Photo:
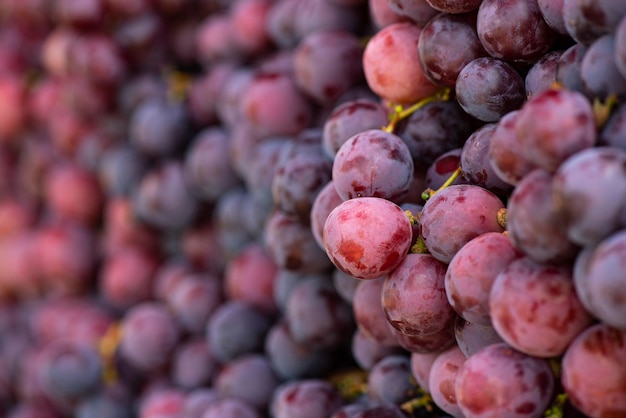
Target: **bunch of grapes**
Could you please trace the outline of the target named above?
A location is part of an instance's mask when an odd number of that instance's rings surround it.
[[[615,418],[626,417],[626,4],[617,0],[0,0],[0,416],[11,418]]]

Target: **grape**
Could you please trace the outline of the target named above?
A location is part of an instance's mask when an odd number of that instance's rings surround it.
[[[123,332],[119,348],[121,356],[133,367],[143,372],[153,372],[164,366],[175,348],[180,336],[180,331],[174,319],[163,304],[156,302],[144,302],[135,305],[126,312],[122,322]]]
[[[340,270],[335,268],[332,273],[333,284],[337,292],[344,300],[350,304],[352,304],[356,290],[361,281]]]
[[[210,383],[217,373],[218,367],[218,361],[212,356],[207,343],[203,338],[194,338],[178,345],[173,354],[171,369],[171,380],[179,387],[191,390],[199,388]]]
[[[216,106],[217,119],[226,126],[236,130],[238,124],[242,122],[243,118],[241,106],[242,99],[255,76],[255,72],[251,69],[247,67],[237,67],[228,77],[224,82],[222,87],[216,99],[220,106]],[[237,166],[236,161],[233,161],[233,166]]]
[[[467,416],[481,417],[496,416],[519,417],[536,417],[541,415],[550,402],[555,382],[549,365],[546,360],[526,355],[515,350],[505,343],[497,343],[488,346],[476,353],[465,361],[458,372],[455,385],[455,391],[457,402],[463,414]]]
[[[365,279],[373,279],[384,275],[390,272],[401,263],[408,251],[412,236],[412,229],[408,219],[400,207],[385,199],[374,197],[363,197],[345,201],[334,209],[327,218],[323,233],[326,252],[337,268],[356,278]]]
[[[577,292],[586,308],[596,317],[606,324],[619,329],[626,329],[626,324],[623,305],[621,301],[624,297],[624,292],[622,284],[623,276],[618,273],[623,262],[624,244],[626,236],[626,231],[620,230],[601,241],[597,246],[588,247],[587,254],[578,257],[576,264],[580,269],[574,277],[574,282]]]
[[[323,233],[324,225],[328,216],[333,209],[343,202],[343,200],[336,190],[333,180],[329,180],[316,195],[310,210],[310,218],[311,230],[317,244],[324,250],[324,244]]]
[[[626,15],[626,8],[623,3],[610,0],[591,1],[589,0],[564,0],[562,9],[563,17],[568,34],[579,43],[588,45],[601,36],[614,30],[623,16]]]
[[[219,306],[211,316],[206,326],[206,336],[210,351],[219,362],[226,363],[248,353],[261,352],[265,337],[272,325],[272,321],[270,316],[255,306],[243,301],[229,300]]]
[[[492,136],[497,127],[497,123],[488,123],[479,128],[470,135],[466,140],[461,152],[460,164],[463,178],[470,184],[477,185],[487,189],[500,196],[508,195],[514,187],[500,179],[493,168],[488,153]]]
[[[432,82],[445,87],[454,87],[459,74],[465,65],[477,58],[486,56],[487,53],[480,42],[476,30],[476,13],[451,14],[440,13],[428,21],[425,25],[420,35],[418,46],[419,57],[425,74]],[[452,5],[440,4],[444,7]],[[477,8],[479,2],[475,2]]]
[[[272,189],[274,178],[277,172],[283,155],[287,149],[296,148],[287,138],[278,137],[264,140],[251,144],[247,144],[247,148],[243,153],[249,152],[250,161],[242,161],[241,174],[248,192],[253,196],[270,205],[274,205],[274,198],[272,194]],[[310,151],[314,151],[314,147],[310,147]],[[231,137],[235,143],[235,138]],[[236,146],[236,144],[231,144],[231,146]],[[243,147],[243,143],[238,145]],[[323,173],[324,169],[319,171]]]
[[[295,216],[306,223],[310,220],[311,208],[316,197],[324,185],[331,181],[331,163],[324,154],[319,142],[309,144],[300,144],[286,145],[283,154],[277,163],[271,187],[271,191],[275,207],[286,214]]]
[[[170,293],[166,296],[166,303],[182,329],[190,333],[199,334],[203,333],[205,328],[206,322],[222,302],[222,283],[218,277],[207,274],[193,274],[184,277],[173,286]]]
[[[455,382],[460,369],[466,360],[465,354],[456,345],[437,355],[430,368],[428,381],[431,395],[435,404],[452,416],[463,416],[462,412],[457,404],[455,389]]]
[[[340,147],[335,156],[332,167],[332,178],[336,191],[343,200],[365,197],[374,197],[387,199],[395,203],[401,203],[408,193],[413,179],[414,165],[408,146],[397,135],[385,132],[379,129],[373,129],[364,131],[351,137]]]
[[[131,144],[144,154],[151,157],[164,157],[179,150],[186,140],[187,126],[187,114],[185,108],[178,104],[156,99],[142,102],[133,112],[129,124],[129,135]]]
[[[567,268],[539,264],[527,258],[521,258],[513,261],[499,273],[492,286],[489,298],[489,310],[494,328],[507,343],[517,350],[536,357],[555,357],[562,354],[573,339],[591,323],[591,317],[578,299],[572,278],[572,271]]]
[[[409,357],[402,355],[392,355],[383,358],[372,367],[369,372],[367,384],[367,393],[369,397],[375,405],[399,405],[410,398],[410,393],[413,389],[414,385],[411,380],[411,370]]]
[[[384,311],[381,299],[385,277],[366,281],[361,281],[357,287],[353,296],[352,305],[355,321],[360,331],[369,338],[384,346],[396,346],[395,337],[390,328],[390,325]]]
[[[316,273],[326,271],[332,264],[325,252],[316,242],[310,226],[303,224],[300,220],[289,216],[278,210],[274,210],[265,223],[263,240],[268,253],[278,267],[287,270],[302,273]]]
[[[114,416],[121,418],[132,418],[132,410],[129,404],[130,396],[123,390],[115,390],[120,388],[113,387],[112,389],[102,391],[79,402],[76,407],[76,418],[102,418]],[[35,418],[47,418],[44,416],[36,416]],[[12,418],[19,418],[17,416]]]
[[[354,324],[351,307],[336,293],[331,282],[313,277],[305,279],[294,288],[288,298],[285,315],[290,333],[298,343],[315,348],[335,348],[351,337],[348,332]]]
[[[402,418],[406,416],[401,409],[396,406],[388,405],[386,406],[373,406],[365,409],[357,413],[350,418]]]
[[[525,176],[516,187],[509,199],[507,207],[507,229],[509,236],[515,247],[534,260],[543,263],[566,263],[574,258],[579,247],[572,243],[567,236],[567,226],[562,215],[554,206],[552,200],[555,194],[553,175],[541,169],[536,169]]]
[[[379,342],[367,335],[357,328],[352,337],[351,346],[351,351],[355,361],[363,370],[370,370],[376,364],[384,358],[388,356],[403,354],[403,350],[395,344],[392,346],[386,346],[379,343]]]
[[[619,416],[626,414],[626,398],[623,383],[625,376],[624,362],[626,358],[625,342],[626,336],[623,330],[617,330],[605,324],[600,323],[589,327],[578,336],[567,349],[562,360],[562,367],[561,382],[572,403],[584,413],[590,416]]]
[[[428,254],[409,254],[396,269],[387,275],[382,286],[382,303],[383,309],[391,325],[402,333],[422,337],[441,332],[449,327],[455,316],[454,311],[448,302],[445,291],[444,285],[446,265]]]
[[[266,0],[238,0],[233,3],[229,10],[229,16],[232,22],[234,42],[237,47],[241,49],[244,55],[254,56],[259,55],[266,51],[270,46],[270,37],[268,32],[266,23],[269,10],[273,2]]]
[[[431,6],[437,10],[447,13],[455,14],[462,13],[466,13],[478,9],[482,0],[426,0]]]
[[[597,39],[587,48],[581,61],[581,77],[583,84],[589,93],[593,96],[601,98],[606,98],[612,95],[622,98],[626,97],[626,78],[621,74],[616,65],[615,58],[615,37],[612,35],[604,35]]]
[[[563,13],[563,6],[566,0],[538,0],[537,2],[542,15],[544,19],[550,28],[559,34],[566,35],[568,34],[565,24]]]
[[[621,149],[607,147],[594,147],[578,153],[567,159],[559,168],[553,179],[553,200],[557,214],[566,224],[568,238],[575,243],[582,245],[593,245],[616,230],[620,228],[626,192],[626,183],[624,179],[624,163],[626,155]],[[610,195],[611,199],[600,198],[603,195]]]
[[[313,379],[305,379],[286,382],[275,391],[271,407],[272,416],[279,418],[305,417],[310,418],[325,418],[333,414],[343,403],[339,394],[335,388],[329,383],[323,380]]]
[[[591,105],[585,96],[580,93],[564,89],[551,88],[535,96],[525,103],[521,109],[515,125],[516,132],[526,158],[549,172],[554,172],[563,161],[577,152],[595,145],[596,139],[595,117]],[[556,113],[553,109],[560,109]]]
[[[264,343],[265,353],[272,366],[272,370],[276,373],[279,378],[287,380],[296,379],[318,377],[327,372],[334,364],[333,360],[330,354],[327,350],[314,349],[309,345],[301,344],[295,341],[286,322],[276,322],[268,332]]]
[[[242,400],[231,398],[221,398],[223,399],[218,399],[208,405],[201,418],[261,418],[261,415],[251,406]]]
[[[214,388],[200,388],[188,392],[185,398],[183,409],[185,418],[202,418],[202,416],[207,407],[213,402],[219,399],[219,396]]]
[[[438,352],[426,353],[421,353],[413,352],[410,356],[410,362],[412,375],[418,385],[426,392],[430,393],[429,377],[432,365],[441,352],[437,351]]]
[[[429,167],[426,172],[425,183],[426,188],[432,190],[437,190],[442,187],[455,172],[460,168],[462,148],[455,148],[444,153],[437,157]],[[458,176],[453,180],[452,185],[467,184],[466,180],[462,176]]]
[[[399,346],[411,353],[427,354],[432,353],[438,353],[453,345],[455,341],[453,325],[454,325],[454,319],[450,322],[450,326],[438,332],[424,336],[412,335],[403,333],[394,328],[393,329],[396,336],[396,340]]]
[[[260,136],[265,137],[276,135],[295,135],[310,124],[313,117],[313,109],[311,103],[297,87],[293,78],[288,75],[276,73],[256,74],[241,98],[241,107],[243,115],[253,128],[253,132]]]
[[[333,158],[343,143],[353,136],[369,129],[380,129],[388,123],[388,110],[381,104],[371,100],[365,99],[353,99],[345,102],[334,107],[332,111],[326,118],[323,126],[322,145],[325,152],[329,157]]]
[[[448,264],[460,248],[472,239],[486,232],[502,232],[502,228],[497,222],[496,213],[505,206],[492,192],[478,186],[468,185],[452,185],[436,193],[426,202],[420,219],[424,241],[429,251],[436,259]]]
[[[510,262],[522,256],[521,252],[515,248],[510,240],[503,234],[496,232],[488,232],[478,236],[467,243],[457,252],[450,262],[445,274],[445,290],[447,299],[456,312],[464,319],[475,324],[490,325],[491,321],[489,309],[489,296],[492,286],[498,275]]]
[[[109,195],[114,195],[129,196],[137,186],[148,169],[148,163],[144,156],[135,149],[127,145],[123,145],[106,150],[101,157],[101,161],[99,165],[98,176],[103,191]]]
[[[479,39],[488,53],[493,57],[508,61],[529,63],[534,61],[550,50],[555,40],[555,34],[543,18],[537,0],[510,0],[504,4],[496,0],[483,0],[479,6],[477,18],[477,31]]]
[[[525,78],[525,89],[527,98],[531,98],[540,92],[551,88],[556,83],[559,61],[563,51],[558,50],[556,51],[550,51],[537,60],[529,70]]]
[[[479,57],[469,62],[460,70],[455,84],[456,98],[463,109],[472,116],[482,121],[489,122],[496,122],[508,112],[518,109],[524,101],[525,96],[524,87],[524,81],[514,68],[506,62],[500,59],[492,57]]]
[[[399,124],[397,133],[408,146],[416,169],[425,169],[445,152],[461,147],[467,138],[478,126],[478,121],[465,113],[456,100],[438,101],[426,105],[415,111],[404,121]]]
[[[270,362],[264,355],[258,354],[249,354],[238,358],[230,362],[221,369],[214,380],[214,384],[219,396],[226,398],[234,398],[242,400],[261,411],[265,409],[268,405],[274,389],[279,385],[279,381],[271,368]]]
[[[455,334],[457,345],[464,355],[469,358],[484,347],[496,343],[504,342],[496,330],[490,325],[482,325],[469,322],[458,316],[455,322]]]
[[[426,0],[389,0],[389,8],[397,14],[405,17],[416,23],[417,25],[422,26],[429,22],[432,18],[438,14],[438,11],[432,8]]]
[[[363,60],[363,68],[366,80],[371,89],[382,98],[398,104],[411,104],[431,95],[439,89],[427,79],[422,69],[418,52],[415,46],[419,44],[419,37],[422,30],[417,25],[407,22],[401,22],[387,25],[379,31],[369,40],[364,51]]]
[[[262,246],[255,242],[252,242],[245,247],[227,264],[224,276],[224,290],[227,297],[231,300],[242,300],[254,305],[259,308],[271,313],[277,309],[274,300],[274,287],[278,270],[277,266]]]
[[[388,0],[368,0],[369,12],[370,18],[376,29],[381,29],[384,27],[394,23],[398,23],[404,21],[409,21],[409,19],[396,13],[392,8]]]
[[[229,159],[228,134],[224,130],[216,128],[208,128],[195,135],[187,151],[183,168],[186,182],[194,195],[203,200],[214,201],[221,195],[230,189],[238,186],[240,181],[234,170]]]
[[[581,72],[581,64],[586,52],[587,48],[585,45],[576,43],[565,50],[561,55],[558,61],[557,72],[557,82],[561,83],[567,88],[585,94],[589,93],[588,92],[583,82]]]
[[[615,30],[615,42],[614,46],[615,50],[615,64],[622,77],[626,78],[626,17],[623,17]]]
[[[277,273],[274,286],[274,301],[280,312],[285,313],[287,302],[292,290],[307,277],[311,277],[320,280],[328,280],[330,276],[324,273],[316,274],[305,274],[297,273],[286,270],[279,270]]]
[[[290,17],[294,22],[294,27],[296,35],[301,39],[307,35],[318,31],[331,30],[344,30],[354,33],[362,24],[361,16],[357,12],[359,8],[348,7],[335,1],[323,0],[312,0],[310,1],[301,1],[296,8],[294,15]]]
[[[300,41],[294,52],[294,74],[297,85],[318,103],[323,104],[333,104],[339,96],[348,91],[352,87],[360,83],[363,78],[363,71],[362,60],[363,48],[357,36],[348,31],[336,30],[320,30],[308,34]]]

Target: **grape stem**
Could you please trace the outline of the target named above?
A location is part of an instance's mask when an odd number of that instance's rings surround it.
[[[115,354],[121,341],[123,332],[121,324],[117,323],[114,323],[109,326],[99,342],[98,349],[103,362],[102,378],[105,383],[114,383],[118,377],[117,370],[115,364]]]
[[[451,185],[462,173],[460,165],[450,176],[444,183],[442,186],[435,190],[429,188],[424,191],[421,196],[423,200],[427,201],[431,197],[436,193]]]
[[[401,105],[393,106],[394,111],[390,116],[390,121],[382,130],[389,133],[393,133],[398,123],[426,105],[438,101],[446,101],[450,100],[450,96],[451,88],[445,88],[419,101],[405,109]]]

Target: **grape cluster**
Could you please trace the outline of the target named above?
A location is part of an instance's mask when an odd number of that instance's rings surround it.
[[[619,0],[0,0],[0,416],[10,418],[485,418],[626,417],[626,2]]]

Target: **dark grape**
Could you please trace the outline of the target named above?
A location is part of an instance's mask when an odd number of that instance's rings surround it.
[[[410,394],[414,387],[411,377],[412,377],[409,357],[402,355],[392,355],[383,358],[372,367],[369,372],[367,384],[367,394],[374,404],[379,405],[399,405],[410,398]]]
[[[290,418],[299,416],[311,418],[325,418],[331,416],[338,408],[342,406],[343,402],[339,393],[331,384],[323,380],[313,379],[298,380],[290,381],[278,387],[274,394],[271,407],[272,416],[276,418]]]

